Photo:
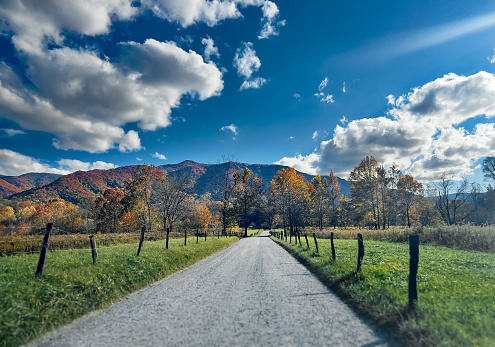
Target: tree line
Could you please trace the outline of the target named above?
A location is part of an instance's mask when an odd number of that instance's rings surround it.
[[[394,164],[388,168],[380,165],[374,157],[370,156],[363,159],[351,172],[348,179],[351,186],[351,194],[343,195],[337,178],[332,169],[327,177],[317,175],[309,182],[293,168],[284,168],[278,171],[268,184],[250,170],[233,161],[226,161],[224,167],[210,182],[212,192],[199,196],[191,193],[195,182],[188,176],[169,175],[164,171],[152,165],[139,165],[123,188],[108,188],[86,208],[74,205],[61,199],[55,199],[43,204],[36,204],[29,201],[17,202],[0,208],[0,231],[4,234],[14,231],[23,234],[23,229],[34,230],[43,228],[47,222],[52,222],[66,232],[130,232],[138,230],[143,226],[148,230],[173,230],[187,228],[205,232],[213,228],[226,235],[240,227],[246,237],[248,227],[265,228],[283,228],[292,232],[308,226],[319,228],[356,226],[377,229],[384,229],[397,225],[407,226],[470,223],[478,225],[494,223],[495,190],[490,184],[484,192],[479,184],[454,180],[451,174],[445,173],[431,186],[425,186],[410,174],[405,174]],[[495,180],[495,157],[487,157],[483,163],[483,172],[488,179]]]

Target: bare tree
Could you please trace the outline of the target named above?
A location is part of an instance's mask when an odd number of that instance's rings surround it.
[[[486,179],[493,180],[495,180],[495,157],[486,157],[483,161],[482,166],[482,170]]]
[[[213,187],[217,195],[220,196],[220,208],[222,232],[225,236],[226,231],[233,216],[232,199],[234,180],[233,174],[239,168],[239,164],[235,162],[233,156],[223,156],[220,165],[221,170],[217,171],[213,179],[209,182]]]
[[[463,218],[459,218],[458,213],[459,208],[466,202],[466,190],[468,186],[468,182],[464,179],[459,183],[453,179],[453,173],[444,173],[438,178],[438,182],[434,184],[436,189],[437,189],[436,206],[442,217],[449,226],[455,224]]]
[[[187,174],[179,177],[173,176],[164,176],[158,179],[154,182],[153,199],[155,205],[158,209],[158,212],[162,219],[164,229],[168,228],[171,231],[175,223],[187,214],[187,210],[186,205],[188,194],[186,191],[189,180]]]

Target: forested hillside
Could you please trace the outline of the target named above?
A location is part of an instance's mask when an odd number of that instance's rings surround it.
[[[0,192],[6,191],[3,197],[11,195],[9,199],[15,201],[23,201],[27,200],[39,203],[45,203],[52,199],[60,198],[77,205],[89,201],[94,201],[95,197],[102,194],[108,188],[124,188],[124,182],[131,178],[133,170],[138,166],[127,166],[114,169],[104,170],[79,171],[62,177],[51,174],[28,174],[17,177],[2,177],[6,181],[4,186],[0,179]],[[204,164],[191,161],[185,161],[178,164],[169,164],[158,167],[171,176],[181,176],[186,175],[193,183],[191,193],[198,195],[209,193],[216,197],[214,182],[225,170],[227,163],[217,164]],[[247,167],[255,174],[262,179],[265,189],[277,171],[285,167],[280,165],[262,164],[248,164],[238,163],[239,170]],[[338,179],[342,189],[342,193],[346,194],[350,192],[350,187],[344,179]],[[306,174],[301,174],[310,182],[314,176]],[[36,181],[32,179],[28,181],[28,177],[34,177],[38,175],[43,175]],[[39,187],[42,182],[48,182],[45,186]],[[33,182],[29,184],[21,185],[22,182]],[[56,178],[51,183],[50,178]],[[9,182],[14,183],[9,186]]]

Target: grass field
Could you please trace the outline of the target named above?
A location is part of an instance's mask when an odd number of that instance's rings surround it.
[[[356,274],[357,256],[357,240],[336,239],[335,244],[337,257],[335,261],[331,260],[330,239],[319,239],[320,253],[316,255],[313,241],[310,237],[311,250],[307,248],[303,238],[303,246],[292,244],[278,240],[300,257],[334,289],[344,297],[350,299],[359,311],[369,316],[400,338],[402,344],[440,346],[495,346],[495,254],[489,253],[472,252],[437,246],[421,245],[418,278],[418,305],[415,313],[407,310],[408,298],[408,282],[409,248],[408,244],[365,240],[365,255],[361,274]]]
[[[196,237],[190,237],[185,248],[182,239],[170,239],[170,248],[165,250],[165,240],[144,242],[140,256],[136,257],[137,243],[98,248],[98,263],[93,267],[90,249],[80,249],[57,251],[48,253],[42,278],[34,278],[39,255],[35,254],[0,257],[0,346],[16,346],[24,343],[91,311],[106,307],[130,293],[135,291],[190,265],[236,242],[238,237],[202,240],[196,245]]]

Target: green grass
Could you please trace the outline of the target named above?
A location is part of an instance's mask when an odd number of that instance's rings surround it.
[[[303,237],[303,247],[282,242],[300,257],[334,289],[352,302],[357,309],[369,316],[397,336],[403,346],[408,340],[410,345],[453,346],[493,346],[495,342],[495,254],[472,252],[444,247],[421,245],[418,278],[418,303],[416,312],[407,311],[408,297],[409,245],[405,243],[394,243],[382,241],[365,241],[365,255],[361,274],[356,274],[357,256],[357,240],[334,240],[337,257],[335,261],[331,260],[330,240],[319,239],[320,254],[316,256],[312,236],[310,240],[311,249],[307,250]]]
[[[42,277],[34,278],[39,254],[0,257],[0,346],[18,346],[91,311],[106,307],[127,295],[200,260],[228,246],[237,240],[237,237],[203,240],[197,245],[195,238],[190,237],[187,246],[183,246],[184,239],[170,239],[169,250],[165,250],[165,240],[144,242],[140,257],[136,256],[137,244],[127,244],[98,248],[98,265],[92,266],[91,250],[84,249],[48,252]]]

